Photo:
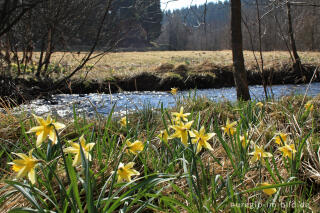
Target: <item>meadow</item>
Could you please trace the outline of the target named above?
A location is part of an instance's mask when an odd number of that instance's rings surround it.
[[[319,212],[320,166],[319,146],[320,132],[320,97],[311,98],[299,96],[284,97],[278,100],[239,102],[232,103],[226,102],[214,103],[203,97],[182,98],[173,92],[177,105],[171,109],[152,109],[147,106],[142,110],[122,117],[115,117],[112,113],[107,117],[98,116],[92,119],[74,113],[73,120],[43,116],[12,115],[9,109],[0,115],[0,165],[0,212],[25,212]]]
[[[123,79],[138,75],[145,72],[156,73],[164,73],[173,71],[181,65],[187,66],[187,70],[196,72],[207,71],[209,64],[212,69],[221,68],[232,70],[232,52],[229,50],[224,50],[222,51],[159,51],[137,52],[123,52],[107,53],[100,56],[101,52],[94,52],[92,61],[89,61],[85,68],[74,77],[77,78],[86,76],[88,80],[101,80],[117,78]],[[291,64],[289,52],[284,51],[272,51],[268,52],[263,52],[264,62],[264,68],[267,70],[272,68],[276,70],[282,70],[286,65]],[[79,64],[82,58],[85,56],[86,52],[57,52],[52,55],[51,63],[56,64],[64,68],[66,72]],[[299,52],[300,57],[303,64],[316,66],[320,65],[320,52]],[[244,56],[247,70],[258,71],[256,61],[252,51],[244,51]],[[33,58],[36,63],[40,56],[40,52],[34,52]],[[258,52],[255,52],[257,58],[259,58]]]
[[[92,59],[68,80],[64,79],[77,68],[87,52],[56,52],[52,55],[47,71],[42,70],[43,74],[40,78],[36,76],[40,54],[36,51],[33,55],[33,61],[28,65],[11,63],[8,70],[8,77],[0,89],[1,94],[18,103],[50,94],[64,93],[71,94],[102,93],[113,93],[125,91],[168,91],[172,88],[177,88],[181,90],[218,88],[234,86],[231,51],[160,51],[138,52],[119,52],[107,53],[95,52]],[[303,66],[303,72],[293,69],[289,54],[284,51],[263,52],[263,75],[260,69],[262,64],[256,52],[244,51],[248,83],[250,85],[261,85],[263,77],[268,85],[283,84],[298,84],[307,83],[312,80],[319,81],[320,77],[318,69],[320,56],[318,52],[299,52]],[[15,85],[21,89],[18,91],[10,85]]]

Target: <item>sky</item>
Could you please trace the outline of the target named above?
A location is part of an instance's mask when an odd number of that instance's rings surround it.
[[[205,3],[207,1],[205,0],[161,0],[161,9],[164,10],[170,10],[179,9],[185,7],[189,7],[192,2],[192,5],[201,5]],[[219,0],[207,0],[208,4],[210,2],[216,2]]]

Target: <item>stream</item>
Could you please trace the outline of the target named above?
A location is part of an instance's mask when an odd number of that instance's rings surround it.
[[[21,112],[21,111],[32,112],[38,115],[49,113],[62,117],[69,117],[73,116],[73,105],[78,113],[83,115],[83,113],[87,116],[93,116],[97,113],[105,116],[109,114],[114,104],[116,104],[115,110],[115,114],[124,114],[131,111],[144,109],[142,108],[146,106],[153,108],[160,108],[162,102],[165,108],[174,106],[176,102],[177,96],[184,97],[204,96],[213,101],[236,101],[236,90],[233,86],[228,88],[181,91],[180,90],[176,96],[174,96],[168,92],[149,91],[141,92],[128,92],[109,94],[99,94],[95,93],[82,95],[76,94],[61,94],[53,95],[51,99],[47,100],[43,99],[34,100],[29,104],[20,106],[15,108],[14,111]],[[283,96],[301,94],[305,94],[308,85],[301,84],[299,85],[275,85],[271,87],[276,100]],[[264,95],[263,87],[259,85],[249,86],[251,98],[255,100],[263,100],[265,96]],[[309,96],[315,96],[320,94],[320,82],[311,84],[307,94]]]

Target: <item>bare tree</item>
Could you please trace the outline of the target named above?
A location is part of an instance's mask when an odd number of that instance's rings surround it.
[[[0,37],[10,31],[13,26],[19,22],[24,15],[24,14],[33,9],[39,4],[47,0],[27,0],[23,1],[15,0],[3,0],[1,1],[0,2]]]
[[[242,40],[241,14],[241,0],[231,0],[231,40],[233,59],[233,74],[236,88],[237,92],[237,99],[242,100],[251,100],[250,95],[248,87],[247,76],[246,70],[245,70],[243,53]]]
[[[295,41],[293,28],[292,19],[291,10],[290,1],[288,0],[286,3],[287,12],[288,22],[288,34],[289,34],[292,51],[294,58],[295,62],[294,63],[294,67],[295,69],[300,71],[302,75],[304,81],[306,81],[305,77],[303,74],[303,72],[300,58],[297,52],[296,43]]]

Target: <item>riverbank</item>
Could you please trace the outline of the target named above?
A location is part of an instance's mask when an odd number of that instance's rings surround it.
[[[95,63],[89,65],[63,85],[57,89],[53,90],[52,87],[55,81],[68,73],[65,68],[63,73],[56,73],[50,79],[42,80],[37,80],[32,73],[25,74],[15,78],[10,78],[0,77],[0,93],[2,97],[8,97],[20,103],[24,101],[41,97],[48,95],[61,93],[70,94],[105,93],[114,93],[124,91],[168,91],[174,87],[184,90],[196,88],[201,89],[228,87],[234,86],[232,68],[231,51],[206,52],[202,51],[179,51],[177,52],[111,53],[105,56]],[[266,81],[274,84],[285,84],[308,83],[310,80],[319,63],[320,54],[307,52],[301,53],[304,69],[303,73],[293,69],[287,57],[286,52],[265,52],[264,73]],[[259,72],[256,65],[251,52],[245,51],[244,54],[246,61],[246,65],[249,85],[259,85],[262,81],[262,76]],[[71,70],[80,57],[77,53],[73,61],[70,55],[64,56],[63,60],[70,60],[69,62],[60,60],[60,63]],[[314,81],[319,83],[320,79],[319,70],[315,76]],[[58,60],[58,55],[53,59]]]
[[[186,99],[177,102],[173,108],[161,110],[144,109],[127,115],[126,122],[120,122],[120,118],[116,116],[88,118],[75,112],[73,119],[57,118],[57,122],[65,124],[66,128],[58,130],[62,148],[70,147],[69,139],[77,143],[82,134],[87,142],[95,144],[90,152],[92,157],[88,164],[84,161],[75,167],[71,165],[75,156],[73,153],[62,155],[59,146],[48,148],[48,139],[35,149],[37,134],[26,133],[31,128],[40,124],[31,116],[25,114],[15,115],[8,113],[0,115],[0,136],[1,144],[0,167],[0,212],[7,212],[10,208],[23,207],[61,212],[61,206],[65,206],[67,212],[72,208],[84,210],[91,206],[97,206],[98,210],[115,208],[127,211],[141,209],[147,211],[165,212],[170,211],[202,212],[208,209],[212,211],[249,211],[254,212],[303,211],[308,210],[318,212],[320,182],[318,169],[320,165],[318,153],[320,133],[320,101],[319,96],[311,99],[300,96],[283,97],[278,101],[271,101],[259,103],[254,101],[244,102],[224,102],[216,103],[202,97]],[[28,175],[13,181],[17,174],[8,163],[20,157],[11,153],[26,153],[34,148],[33,157],[41,160],[36,168],[36,180],[32,187]],[[197,151],[197,141],[192,142],[191,137],[186,144],[178,134],[173,134],[177,125],[174,121],[182,106],[185,114],[183,123],[191,122],[190,129],[199,131],[203,125],[205,133],[211,133],[205,140],[210,146],[201,145],[201,150]],[[114,171],[121,174],[118,169],[120,162],[126,165],[130,162],[134,162],[133,169],[137,171],[129,183],[119,183]],[[127,141],[142,141],[143,148],[135,153],[130,151]],[[255,158],[254,152],[261,156],[256,146],[263,147],[263,158]],[[280,151],[284,144],[288,144],[287,151]],[[167,130],[170,136],[168,142],[164,134]],[[51,202],[43,202],[44,197]],[[67,165],[63,162],[66,157]],[[187,137],[192,136],[190,131]]]

